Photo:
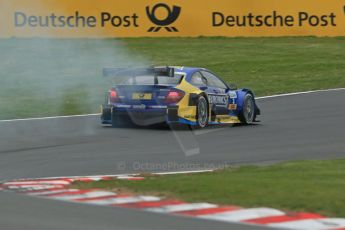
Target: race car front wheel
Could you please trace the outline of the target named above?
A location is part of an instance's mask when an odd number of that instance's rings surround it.
[[[255,103],[253,95],[249,94],[248,93],[245,97],[243,105],[242,112],[240,115],[240,119],[242,123],[248,124],[252,124],[254,122],[255,118]]]
[[[205,97],[204,96],[200,96],[198,99],[197,108],[197,113],[196,118],[197,128],[203,128],[207,126],[208,122],[209,113],[208,108],[208,103]]]

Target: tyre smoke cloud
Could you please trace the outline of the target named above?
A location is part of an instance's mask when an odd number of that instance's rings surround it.
[[[103,103],[105,93],[112,85],[102,77],[102,67],[117,67],[146,66],[148,61],[138,54],[127,49],[125,42],[114,38],[70,39],[56,39],[53,34],[47,34],[47,38],[36,38],[33,32],[27,31],[27,37],[33,38],[16,38],[0,39],[0,120],[8,119],[65,115],[91,113],[99,113],[99,106]],[[33,130],[29,123],[22,123],[10,132],[11,136],[20,135],[21,130]],[[93,126],[85,124],[84,130],[75,130],[73,135],[83,131],[92,132]],[[9,6],[10,2],[5,2],[1,7],[5,9]],[[48,5],[40,7],[47,11],[51,10]],[[100,28],[99,33],[100,37],[104,37]],[[53,133],[60,127],[54,127]],[[6,133],[1,131],[1,135]]]
[[[54,37],[54,34],[46,34],[46,38],[35,38],[35,34],[29,30],[24,38],[18,38],[0,39],[0,90],[0,119],[8,119],[94,113],[99,112],[99,107],[104,101],[104,97],[113,82],[102,78],[102,67],[120,67],[149,66],[150,61],[134,51],[127,49],[125,41],[113,38],[105,39],[101,29],[99,29],[99,38],[95,37],[91,39],[63,39]],[[20,122],[16,125],[6,124],[7,130],[0,131],[0,138],[7,147],[1,150],[14,150],[19,141],[28,148],[33,148],[45,146],[54,146],[60,143],[60,139],[71,138],[82,135],[92,136],[96,134],[96,130],[101,126],[94,117],[93,118],[76,120],[76,127],[65,128],[61,127],[61,121],[54,119],[42,122]],[[192,131],[179,132],[173,131],[176,140],[186,156],[192,156],[200,153],[199,146]],[[41,10],[49,12],[49,5],[43,6]],[[37,143],[37,136],[43,138]],[[27,134],[32,132],[34,139]],[[1,7],[9,6],[8,2]],[[65,133],[64,137],[60,137],[61,133]],[[49,136],[43,133],[50,132]]]

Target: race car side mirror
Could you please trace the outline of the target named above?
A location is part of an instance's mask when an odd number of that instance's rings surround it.
[[[230,91],[231,90],[237,90],[238,88],[236,84],[232,83],[231,83],[228,85]]]

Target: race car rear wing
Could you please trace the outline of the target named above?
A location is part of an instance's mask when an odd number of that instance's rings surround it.
[[[159,67],[139,68],[103,68],[103,77],[132,77],[149,75],[158,76],[174,77],[175,71],[174,73],[174,68],[173,68],[166,66],[164,67]]]

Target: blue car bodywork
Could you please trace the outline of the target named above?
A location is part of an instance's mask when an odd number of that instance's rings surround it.
[[[261,112],[256,103],[254,93],[249,88],[238,89],[233,86],[227,85],[223,80],[207,69],[192,67],[181,67],[170,66],[166,67],[157,67],[130,69],[103,69],[103,75],[107,77],[121,78],[125,79],[119,83],[115,83],[107,94],[106,100],[101,109],[102,113],[101,118],[102,124],[109,124],[116,125],[120,117],[130,117],[133,122],[139,125],[149,125],[163,122],[168,123],[179,123],[202,127],[213,124],[253,123]],[[203,123],[200,123],[201,117],[204,117]]]

